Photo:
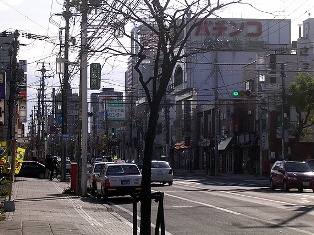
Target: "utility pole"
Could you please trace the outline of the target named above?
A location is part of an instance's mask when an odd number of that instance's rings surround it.
[[[70,88],[69,81],[69,27],[69,23],[71,16],[72,18],[72,14],[70,11],[70,5],[69,0],[66,0],[65,7],[66,9],[62,14],[65,20],[65,32],[64,53],[64,74],[62,84],[62,123],[61,127],[62,137],[62,146],[61,167],[61,181],[64,182],[66,181],[66,157],[67,153],[66,148],[66,143],[68,136],[67,119],[68,111],[67,107],[68,103],[68,92]]]
[[[16,30],[13,35],[14,35],[14,38],[12,42],[12,50],[10,68],[10,84],[9,105],[8,130],[7,147],[9,150],[9,155],[7,156],[11,156],[11,161],[10,182],[10,187],[9,200],[11,203],[12,189],[12,185],[14,181],[15,169],[16,147],[16,136],[15,125],[16,121],[15,107],[17,95],[17,85],[18,87],[17,80],[17,65],[18,67],[17,60],[17,55],[19,47],[19,43],[18,39],[19,35],[18,31]]]
[[[81,28],[82,32],[81,39],[81,57],[80,64],[81,62],[80,69],[80,86],[81,110],[82,128],[81,137],[81,170],[82,168],[81,175],[81,188],[82,190],[81,193],[84,197],[87,193],[87,183],[86,185],[87,177],[87,137],[88,133],[87,110],[88,112],[87,105],[87,54],[88,50],[87,45],[87,21],[88,7],[87,0],[82,0],[82,17]]]
[[[41,147],[41,133],[40,128],[41,124],[39,120],[40,120],[41,116],[40,99],[40,89],[38,89],[38,93],[37,110],[36,114],[37,120],[37,153],[36,157],[39,158]]]
[[[10,67],[10,85],[9,102],[8,109],[9,107],[8,126],[8,130],[7,134],[8,146],[13,143],[15,136],[15,104],[16,100],[17,84],[17,55],[19,47],[19,42],[18,40],[19,34],[17,30],[13,33],[14,38],[11,44],[12,46],[11,56]]]
[[[52,112],[53,124],[55,124],[55,107],[56,109],[55,102],[55,88],[52,88]],[[54,132],[52,139],[52,141],[51,152],[54,157],[55,153],[55,134]]]
[[[215,152],[214,156],[215,162],[215,173],[213,173],[217,176],[219,172],[219,161],[220,163],[218,147],[219,141],[219,108],[218,101],[219,103],[218,96],[218,56],[218,52],[216,49],[214,52],[214,61],[215,77],[214,82],[215,80],[214,91],[215,98],[214,105],[214,118],[215,126],[214,124],[215,130],[214,129],[215,135],[215,148],[214,146]],[[216,37],[216,41],[217,43],[217,39]]]
[[[46,131],[45,124],[45,115],[46,117],[45,110],[45,101],[44,103],[45,95],[45,83],[46,71],[47,71],[45,67],[44,62],[42,62],[42,67],[39,71],[41,72],[40,94],[40,99],[39,97],[40,102],[39,107],[41,107],[40,110],[39,114],[40,116],[38,120],[41,126],[41,131],[40,135],[39,133],[37,134],[41,137],[40,140],[40,147],[39,147],[41,155],[39,158],[39,159],[43,160],[45,157],[46,156],[45,147],[44,142],[45,144],[45,129]]]
[[[287,117],[286,108],[286,95],[285,84],[285,80],[284,78],[286,77],[285,72],[285,65],[282,63],[281,65],[280,72],[282,83],[282,121],[282,158],[285,159],[287,158],[287,144],[285,144],[289,141],[287,141],[286,124]]]

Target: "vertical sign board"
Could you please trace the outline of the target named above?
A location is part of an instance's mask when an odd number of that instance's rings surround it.
[[[25,60],[19,60],[19,66],[22,70],[23,72],[24,73],[20,75],[23,76],[22,79],[21,83],[19,85],[19,95],[18,93],[19,98],[18,102],[19,108],[19,123],[23,123],[27,121],[27,107],[26,103],[27,93],[27,73],[26,75],[27,67],[27,61]]]
[[[116,121],[124,121],[125,119],[125,107],[123,101],[113,100],[109,101],[107,101],[107,115],[109,120]]]
[[[262,150],[267,150],[269,148],[268,133],[269,132],[262,132],[261,137],[261,144]]]
[[[4,110],[5,106],[5,75],[4,73],[0,73],[0,126],[3,126],[4,124],[5,114]],[[3,131],[2,132],[3,134]]]
[[[101,67],[100,63],[91,63],[90,66],[90,89],[93,90],[98,90],[100,89],[101,73]]]

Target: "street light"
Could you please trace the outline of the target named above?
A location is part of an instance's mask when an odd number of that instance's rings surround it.
[[[64,74],[65,72],[65,59],[63,58],[56,58],[56,73],[59,74]]]

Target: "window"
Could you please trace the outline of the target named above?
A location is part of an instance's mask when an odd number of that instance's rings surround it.
[[[181,67],[180,66],[176,68],[174,75],[174,85],[175,87],[183,83],[183,71]]]
[[[152,162],[151,164],[151,168],[170,168],[169,164],[167,163],[169,162]]]
[[[112,165],[114,166],[109,166],[107,170],[106,175],[136,175],[140,174],[139,170],[138,169],[135,165]]]

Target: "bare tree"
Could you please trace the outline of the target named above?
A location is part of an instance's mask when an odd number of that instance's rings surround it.
[[[149,108],[149,117],[145,141],[141,198],[141,217],[140,234],[144,235],[151,234],[151,161],[160,105],[165,94],[176,64],[182,59],[194,53],[198,53],[209,48],[203,48],[187,50],[186,46],[193,30],[202,24],[204,20],[211,16],[217,17],[219,11],[233,4],[240,4],[242,0],[235,0],[217,1],[213,3],[209,0],[174,1],[166,0],[154,0],[150,1],[146,0],[141,1],[137,0],[130,1],[122,0],[113,0],[109,1],[90,1],[90,4],[94,3],[97,14],[91,19],[97,24],[97,30],[94,35],[90,35],[91,40],[89,44],[94,46],[88,49],[92,51],[106,53],[106,59],[115,58],[122,55],[127,56],[131,56],[135,62],[134,68],[137,72],[148,102]],[[126,30],[127,26],[131,24],[150,33],[145,40],[137,39],[132,38],[130,31]],[[153,65],[153,71],[150,77],[145,77],[140,68],[140,67],[145,60],[149,60]],[[122,39],[126,37],[135,40],[139,50],[133,55]],[[97,39],[97,35],[107,35],[102,39],[105,41],[95,43]]]

